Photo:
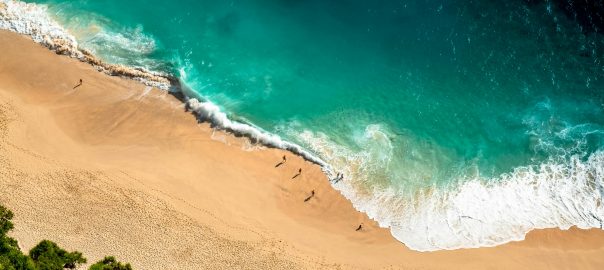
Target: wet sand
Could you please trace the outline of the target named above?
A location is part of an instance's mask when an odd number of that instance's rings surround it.
[[[422,253],[410,250],[392,237],[387,229],[380,228],[331,187],[320,167],[284,151],[253,145],[246,139],[211,129],[208,123],[199,123],[174,96],[131,80],[104,75],[86,63],[56,54],[22,36],[0,30],[0,184],[0,202],[16,212],[14,235],[26,251],[42,239],[54,240],[64,247],[81,251],[92,263],[106,255],[114,255],[140,269],[415,269],[595,269],[604,266],[604,230],[566,230],[549,229],[530,232],[525,241],[506,244],[498,247]],[[282,167],[274,167],[287,154],[287,161]],[[291,179],[300,167],[303,173],[295,180]],[[73,89],[80,79],[84,80],[82,86]],[[312,190],[317,194],[305,203]],[[363,222],[363,230],[354,231]]]

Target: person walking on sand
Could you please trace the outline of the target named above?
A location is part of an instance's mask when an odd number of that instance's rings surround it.
[[[297,173],[296,175],[291,178],[294,179],[301,175],[302,170],[301,167],[298,171],[298,175]]]
[[[286,161],[286,157],[285,154],[282,158],[282,162],[279,163],[275,165],[275,169],[276,168],[286,163],[287,159]]]
[[[308,201],[315,196],[315,191],[313,190],[312,189],[311,193],[312,194],[303,201],[306,202]]]
[[[75,89],[79,87],[83,84],[83,80],[81,79],[79,79],[79,83],[75,86],[72,88]]]

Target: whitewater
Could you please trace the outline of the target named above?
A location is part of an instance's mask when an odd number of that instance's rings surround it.
[[[192,75],[183,70],[178,75],[146,67],[113,63],[101,56],[93,54],[91,48],[83,48],[75,37],[51,16],[46,5],[9,0],[0,0],[0,28],[23,34],[54,51],[89,63],[108,75],[124,76],[167,91],[178,91],[185,95],[186,107],[201,119],[212,123],[215,128],[246,136],[255,143],[288,150],[322,166],[334,187],[353,203],[354,207],[390,230],[393,236],[411,249],[425,251],[493,246],[524,239],[525,235],[533,229],[552,228],[567,229],[574,226],[584,229],[601,228],[604,217],[604,152],[598,149],[587,155],[562,149],[560,154],[549,157],[532,165],[516,166],[505,173],[483,174],[479,169],[457,174],[445,184],[430,183],[428,187],[418,188],[413,186],[393,185],[385,180],[384,172],[396,167],[395,161],[397,153],[392,138],[398,136],[391,125],[383,122],[369,123],[352,138],[359,149],[348,147],[326,134],[296,123],[285,123],[279,127],[293,142],[244,119],[234,119],[218,105],[196,91],[195,85],[183,79]],[[117,41],[139,48],[144,52],[153,51],[155,44],[144,38],[133,41],[122,35]],[[574,141],[569,136],[575,126],[570,126],[547,135]],[[535,148],[549,150],[555,140],[540,139]],[[575,148],[580,150],[590,143],[586,140],[577,140]],[[582,136],[603,132],[596,129],[588,129]],[[415,164],[419,168],[429,170],[429,164]],[[338,173],[345,173],[341,182],[335,179]]]

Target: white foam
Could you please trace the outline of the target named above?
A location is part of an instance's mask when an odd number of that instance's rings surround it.
[[[13,0],[0,0],[0,28],[22,34],[28,36],[34,41],[41,44],[58,53],[66,55],[89,63],[94,66],[99,70],[110,75],[117,75],[127,77],[141,82],[147,85],[167,90],[171,87],[170,80],[167,75],[139,68],[132,68],[120,65],[108,64],[95,57],[90,52],[80,49],[76,38],[72,35],[49,15],[47,6]]]
[[[494,179],[484,179],[477,176],[472,179],[459,179],[460,185],[450,189],[428,189],[410,196],[405,191],[390,185],[374,184],[377,177],[387,169],[393,154],[393,149],[387,134],[380,125],[369,125],[356,142],[364,146],[362,151],[354,152],[333,142],[324,134],[307,131],[296,135],[322,158],[316,156],[296,145],[250,124],[233,121],[213,102],[188,97],[185,104],[200,117],[212,123],[214,127],[247,136],[262,144],[288,150],[322,166],[328,177],[335,178],[335,172],[343,172],[346,178],[333,186],[352,202],[356,209],[366,213],[384,227],[389,227],[394,237],[413,249],[423,251],[490,246],[523,239],[528,231],[538,228],[568,228],[575,225],[581,228],[601,228],[604,215],[602,200],[604,196],[604,152],[596,152],[585,161],[573,156],[568,163],[550,162],[536,167],[523,167]],[[60,53],[91,62],[90,56],[79,50],[77,40],[49,16],[44,5],[29,4],[12,0],[0,0],[0,28],[28,35],[34,40]],[[128,76],[153,86],[168,89],[169,85],[167,81],[154,82],[147,79],[145,71],[134,72],[144,77]],[[182,77],[187,78],[182,69]],[[132,71],[123,71],[128,75]]]
[[[111,31],[105,27],[101,27],[101,31],[92,36],[88,42],[95,43],[101,43],[110,45],[110,49],[123,50],[129,53],[140,55],[144,55],[152,53],[156,48],[156,43],[154,38],[145,34],[142,27],[140,25],[133,29],[123,29],[119,32]]]
[[[64,28],[57,23],[48,15],[46,6],[42,5],[31,4],[19,1],[9,0],[0,0],[5,8],[0,8],[0,29],[4,29],[30,36],[35,42],[40,43],[52,49],[65,48],[65,52],[70,56],[80,58],[84,55],[77,49],[78,44],[75,38],[67,33]]]
[[[372,157],[371,151],[353,152],[332,142],[323,134],[306,131],[299,137],[336,169],[345,173],[346,178],[333,186],[352,201],[356,209],[366,213],[383,227],[388,227],[394,237],[414,250],[425,251],[493,246],[523,239],[528,232],[534,229],[549,228],[567,229],[572,226],[583,228],[601,228],[604,217],[604,206],[602,202],[604,195],[604,152],[596,152],[583,162],[578,156],[573,156],[566,162],[549,162],[536,166],[520,167],[511,172],[490,180],[477,176],[470,179],[459,179],[450,188],[431,188],[411,194],[391,185],[365,185],[376,172],[385,168],[379,158],[388,151]],[[373,141],[376,129],[367,127],[364,137]]]
[[[0,0],[0,29],[4,29],[30,36],[34,41],[42,44],[60,53],[89,62],[92,56],[79,49],[77,40],[48,14],[46,5],[32,4],[14,0]],[[187,105],[200,117],[211,122],[217,128],[228,130],[251,138],[264,145],[285,149],[300,155],[311,161],[321,165],[326,166],[320,159],[295,144],[282,140],[279,136],[271,134],[251,125],[232,121],[213,103],[209,101],[202,102],[195,98],[187,98]],[[169,90],[171,86],[168,78],[161,78],[162,74],[154,73],[149,71],[101,63],[99,60],[90,64],[97,65],[99,69],[108,69],[107,73],[122,75],[162,89]],[[139,31],[138,40],[132,41],[121,35],[112,39],[120,44],[129,44],[129,48],[137,48],[131,42],[137,43],[141,41],[146,44],[137,50],[143,53],[149,53],[150,48],[154,48],[155,44],[149,41],[149,38],[142,34],[142,29],[135,29],[135,33]],[[181,76],[186,77],[183,70]],[[106,32],[101,31],[101,36]],[[182,87],[186,88],[184,82]]]
[[[282,139],[277,135],[266,132],[257,127],[244,123],[233,121],[215,104],[210,101],[201,101],[196,98],[188,98],[186,102],[188,109],[194,112],[202,120],[210,122],[214,128],[222,129],[241,135],[248,137],[263,145],[287,150],[303,157],[310,161],[325,167],[328,165],[320,159],[297,145]]]
[[[156,70],[160,69],[163,63],[148,56],[157,50],[156,40],[153,36],[145,32],[141,24],[133,28],[127,27],[115,26],[107,19],[95,14],[87,13],[78,13],[79,18],[70,18],[61,22],[62,25],[78,39],[80,48],[83,48],[97,56],[102,56],[104,60],[114,64],[121,64],[133,67],[143,68],[147,70]]]

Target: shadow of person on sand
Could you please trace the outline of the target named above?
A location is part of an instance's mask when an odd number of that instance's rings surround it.
[[[282,161],[274,166],[276,167],[274,168],[277,168],[282,165],[286,163],[287,159],[286,161],[286,157],[285,154],[282,158]]]
[[[81,79],[79,79],[79,83],[72,88],[73,89],[75,89],[81,86],[82,86],[83,82],[83,80]]]
[[[313,189],[311,192],[311,195],[304,200],[304,202],[308,202],[309,200],[315,196],[315,192]]]
[[[301,167],[298,171],[298,174],[295,175],[291,178],[294,179],[300,176],[302,171]]]

